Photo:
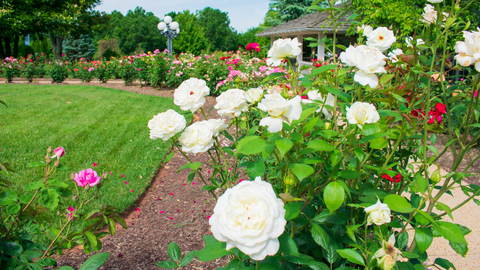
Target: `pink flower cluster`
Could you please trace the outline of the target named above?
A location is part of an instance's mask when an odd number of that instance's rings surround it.
[[[92,187],[96,185],[100,182],[101,178],[102,177],[98,176],[97,172],[90,168],[88,168],[88,169],[80,171],[79,173],[75,173],[74,180],[77,184],[78,186],[82,187],[88,185]]]

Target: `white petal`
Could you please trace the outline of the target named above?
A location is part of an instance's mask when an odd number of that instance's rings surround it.
[[[283,128],[283,122],[280,118],[266,117],[261,120],[259,124],[261,126],[267,126],[267,130],[272,133],[278,132],[282,130]]]
[[[375,74],[369,73],[371,74],[367,74],[360,70],[356,72],[354,76],[354,80],[364,86],[368,84],[371,88],[376,88],[378,85],[378,78]]]

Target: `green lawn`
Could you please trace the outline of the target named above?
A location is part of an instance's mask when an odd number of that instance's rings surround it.
[[[147,123],[153,116],[168,109],[178,109],[171,98],[148,96],[101,87],[53,85],[0,85],[0,99],[7,103],[8,109],[0,104],[0,161],[11,163],[16,172],[7,179],[13,183],[16,192],[24,193],[22,186],[30,182],[41,180],[43,171],[39,168],[33,169],[26,168],[26,164],[35,161],[43,161],[47,148],[62,146],[67,150],[61,162],[71,170],[57,174],[62,180],[69,181],[74,192],[74,182],[69,178],[70,173],[89,168],[96,170],[100,174],[104,171],[113,172],[103,185],[100,197],[96,204],[111,204],[123,210],[132,205],[139,196],[144,192],[165,156],[170,149],[170,145],[165,145],[162,140],[150,140]],[[191,121],[191,114],[187,113],[187,122]],[[98,163],[97,168],[93,167],[92,163]]]

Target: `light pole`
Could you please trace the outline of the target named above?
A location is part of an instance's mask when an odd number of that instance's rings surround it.
[[[169,16],[165,16],[164,21],[159,23],[157,27],[168,40],[168,50],[170,55],[172,55],[172,50],[173,52],[172,45],[172,39],[176,37],[180,32],[179,25],[178,23],[174,21],[172,23],[172,18]]]

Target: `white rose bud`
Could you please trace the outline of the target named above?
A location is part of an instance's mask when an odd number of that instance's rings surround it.
[[[296,56],[300,54],[301,50],[299,46],[301,45],[296,38],[292,39],[288,38],[286,39],[279,39],[274,42],[272,48],[269,50],[267,55],[268,57],[266,61],[267,65],[280,66],[283,60],[289,57]]]
[[[380,52],[377,48],[363,45],[356,46],[358,47],[349,46],[346,51],[341,53],[340,56],[341,61],[349,66],[353,66],[359,69],[354,76],[354,80],[364,86],[368,84],[372,88],[376,88],[378,85],[378,78],[374,73],[386,73],[384,66],[386,64],[385,60],[387,57]]]
[[[160,138],[164,141],[168,140],[176,134],[184,129],[186,125],[186,121],[184,116],[169,108],[166,112],[160,113],[152,118],[148,123],[148,127],[150,130],[150,139],[156,139]]]
[[[378,49],[383,52],[390,48],[395,41],[396,41],[396,37],[394,35],[393,31],[388,30],[386,27],[378,27],[378,28],[371,32],[367,35],[367,44],[368,46],[372,46]]]
[[[245,96],[246,100],[250,103],[254,103],[260,101],[262,98],[264,94],[264,93],[263,89],[259,88],[252,88],[247,91],[246,90]]]
[[[286,224],[284,204],[281,199],[278,199],[271,185],[258,177],[253,181],[243,181],[236,186],[232,188],[227,189],[224,194],[220,196],[214,209],[214,213],[209,220],[213,236],[219,241],[227,242],[226,249],[237,248],[254,260],[261,261],[268,255],[274,255],[278,252],[279,246],[278,238],[283,232]]]
[[[248,107],[245,96],[245,91],[238,89],[229,89],[216,98],[217,104],[213,107],[218,110],[218,114],[222,117],[234,118],[240,116],[241,112],[246,110]]]
[[[403,51],[400,49],[396,49],[392,51],[393,52],[388,53],[389,60],[393,61],[391,62],[394,63],[395,63],[399,61],[398,56],[403,55]]]
[[[351,124],[356,124],[360,126],[366,124],[375,123],[381,119],[374,105],[369,103],[359,102],[354,102],[350,108],[346,107],[347,114],[346,115],[347,121]]]
[[[367,225],[376,224],[376,225],[380,225],[391,222],[391,214],[390,209],[389,209],[387,204],[383,204],[379,199],[376,204],[366,208],[365,209],[366,214],[368,215],[367,220]]]
[[[212,147],[214,142],[213,137],[216,131],[212,128],[212,124],[207,121],[200,121],[193,124],[186,128],[179,138],[179,142],[182,146],[182,150],[187,153],[202,153],[208,150]]]
[[[194,114],[199,108],[203,106],[206,100],[205,98],[209,93],[210,91],[205,81],[200,79],[194,78],[190,78],[182,83],[174,92],[174,104],[178,105],[182,110],[186,111],[190,110]]]

